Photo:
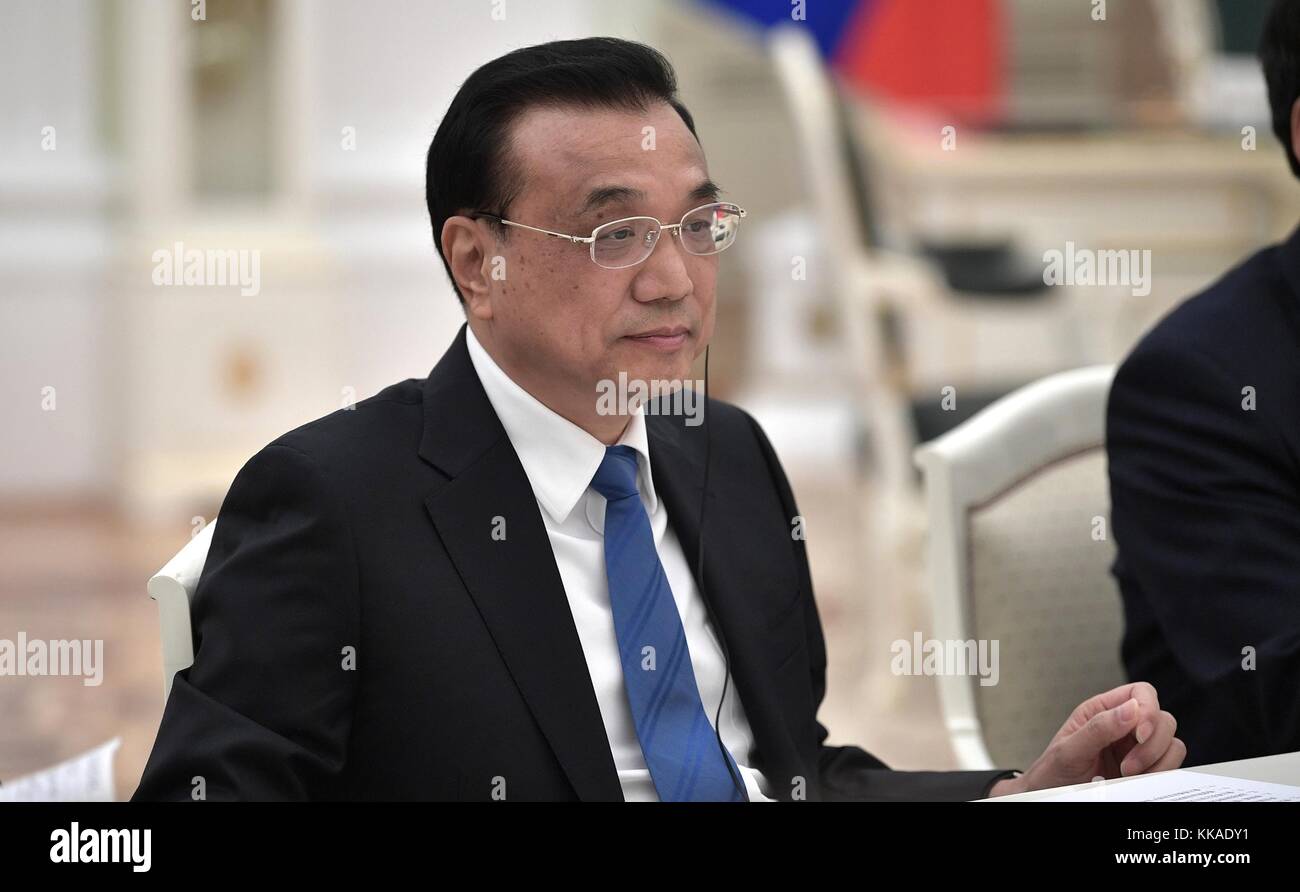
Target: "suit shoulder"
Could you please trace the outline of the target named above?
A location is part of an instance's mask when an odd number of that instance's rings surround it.
[[[415,450],[420,436],[423,380],[411,378],[387,386],[374,395],[303,424],[281,435],[262,448],[261,453],[279,447],[304,454],[325,466],[339,467],[354,466],[355,462],[381,461],[403,449]]]
[[[1139,362],[1149,355],[1180,355],[1192,360],[1199,357],[1214,362],[1221,370],[1235,372],[1255,368],[1260,357],[1273,354],[1272,346],[1284,347],[1289,355],[1295,351],[1295,334],[1284,310],[1285,300],[1296,300],[1283,274],[1277,256],[1278,246],[1270,246],[1259,251],[1228,271],[1206,288],[1181,302],[1162,318],[1139,341],[1124,364]]]
[[[758,429],[758,425],[751,414],[736,404],[708,396],[705,401],[703,411],[704,425],[698,425],[697,429],[706,425],[711,428],[715,446],[720,442],[733,447],[741,443],[754,441],[754,432]]]
[[[686,412],[671,411],[669,406],[661,405],[658,411],[647,411],[647,422],[652,432],[668,440],[701,462],[710,449],[715,462],[722,455],[730,468],[748,473],[770,473],[776,460],[774,450],[759,424],[748,411],[735,404],[708,396],[703,406],[688,407]]]
[[[709,419],[715,424],[717,429],[734,434],[750,435],[758,426],[752,415],[738,405],[722,400],[709,397],[706,401],[706,412]]]

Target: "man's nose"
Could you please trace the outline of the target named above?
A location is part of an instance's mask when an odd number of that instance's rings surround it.
[[[686,267],[686,259],[689,255],[681,244],[681,240],[673,235],[676,231],[660,230],[649,257],[643,262],[633,285],[633,295],[638,301],[647,302],[665,299],[679,301],[693,292],[693,282]]]

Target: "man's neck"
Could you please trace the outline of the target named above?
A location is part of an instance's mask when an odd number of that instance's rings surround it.
[[[613,445],[622,437],[631,419],[626,415],[601,414],[597,411],[596,388],[592,387],[589,395],[575,397],[572,392],[547,387],[547,381],[531,379],[525,370],[514,366],[509,359],[493,340],[490,330],[475,329],[471,326],[474,335],[483,349],[502,371],[517,385],[549,409],[582,429],[606,446]]]

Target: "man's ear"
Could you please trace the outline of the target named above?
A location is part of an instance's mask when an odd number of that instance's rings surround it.
[[[1291,107],[1290,122],[1291,144],[1291,152],[1296,159],[1300,161],[1300,98],[1297,98]]]
[[[482,319],[492,319],[492,291],[490,278],[492,259],[488,249],[492,239],[482,226],[469,217],[456,215],[448,218],[444,224],[441,234],[441,246],[457,286],[465,302],[467,313]]]

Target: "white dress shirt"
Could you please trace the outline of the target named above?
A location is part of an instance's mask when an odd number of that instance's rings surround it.
[[[513,381],[491,358],[468,328],[467,347],[477,374],[518,455],[536,497],[579,636],[625,800],[655,802],[659,799],[641,749],[625,688],[606,575],[603,535],[605,499],[589,485],[604,457],[605,444],[544,405]],[[682,621],[694,674],[711,728],[721,698],[725,667],[722,652],[664,505],[657,499],[652,478],[644,414],[635,412],[618,443],[635,449],[638,460],[638,488],[649,518],[655,544]],[[737,764],[751,801],[771,801],[767,780],[750,766],[754,740],[732,678],[720,720],[722,740]]]

